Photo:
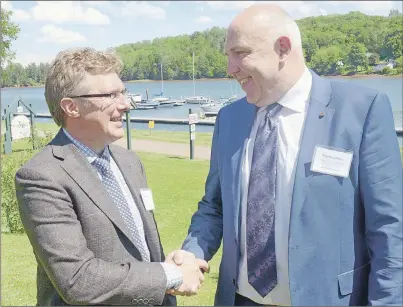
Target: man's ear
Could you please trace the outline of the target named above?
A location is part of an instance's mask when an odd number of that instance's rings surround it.
[[[66,116],[75,118],[79,118],[80,116],[80,111],[77,105],[76,101],[70,98],[63,98],[60,103],[60,105],[64,112]]]
[[[278,40],[277,49],[278,47],[278,53],[280,60],[285,60],[285,59],[291,51],[292,46],[291,44],[291,40],[286,36],[281,36]]]

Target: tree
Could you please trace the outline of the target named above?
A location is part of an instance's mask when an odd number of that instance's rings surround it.
[[[395,65],[396,65],[395,68],[398,73],[402,74],[403,72],[403,56],[400,56],[397,60],[396,58]]]
[[[312,58],[310,64],[311,68],[319,74],[324,74],[326,75],[331,74],[335,74],[339,66],[343,61],[344,56],[345,56],[341,46],[331,46],[329,47],[325,47],[318,50]]]
[[[307,62],[311,62],[312,58],[314,55],[319,49],[319,48],[316,42],[311,38],[306,38],[303,36],[302,42],[302,46],[305,53],[305,58]]]
[[[12,41],[16,39],[18,34],[20,30],[19,26],[15,24],[10,21],[10,17],[13,12],[0,9],[1,13],[0,28],[1,37],[0,56],[1,78],[1,87],[5,86],[5,83],[9,83],[13,84],[12,79],[8,76],[9,70],[4,69],[6,65],[6,63],[10,63],[13,58],[14,58],[15,54],[11,49],[11,45]]]
[[[388,34],[385,40],[386,42],[386,47],[388,51],[389,58],[397,58],[403,55],[403,33],[401,29],[397,29],[393,31],[394,32]]]
[[[375,53],[372,53],[369,57],[368,59],[369,65],[373,65],[372,66],[377,64],[379,62],[380,58],[379,54]]]
[[[22,65],[18,63],[14,64],[10,64],[9,66],[10,70],[10,75],[9,77],[12,85],[16,85],[18,86],[23,85],[27,85],[26,77],[26,73]]]
[[[401,14],[397,9],[391,9],[388,16],[390,17],[401,16],[402,16],[402,12]]]
[[[358,43],[354,43],[351,47],[347,58],[348,60],[348,64],[355,68],[356,73],[358,69],[358,66],[367,67],[368,65],[368,59],[366,55],[367,51],[367,49],[364,44]]]
[[[25,69],[25,71],[27,79],[27,83],[30,85],[36,85],[40,80],[40,74],[39,67],[34,63],[30,63]]]
[[[1,22],[0,20],[1,28],[1,45],[0,49],[1,67],[6,67],[4,65],[7,61],[11,61],[14,57],[15,53],[11,49],[11,45],[12,41],[17,39],[17,36],[20,30],[18,25],[11,22],[10,18],[13,12],[4,10],[5,9],[0,9],[1,13]]]

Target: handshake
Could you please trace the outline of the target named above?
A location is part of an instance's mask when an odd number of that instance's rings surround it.
[[[175,289],[171,289],[167,290],[166,294],[189,296],[196,295],[202,284],[204,280],[204,272],[209,272],[209,267],[208,263],[204,260],[196,258],[194,254],[183,250],[176,250],[167,255],[165,262],[170,263],[176,265],[181,272],[183,276],[183,282],[179,287]]]

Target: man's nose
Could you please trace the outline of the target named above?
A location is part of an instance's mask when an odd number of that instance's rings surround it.
[[[130,109],[130,105],[129,98],[125,96],[120,99],[119,100],[117,105],[117,109],[121,111],[126,111]]]
[[[227,69],[227,73],[230,75],[232,75],[238,72],[239,72],[239,68],[235,61],[230,58],[228,58]]]

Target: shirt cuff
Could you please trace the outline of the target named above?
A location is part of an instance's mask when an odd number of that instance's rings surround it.
[[[182,284],[183,280],[183,275],[181,271],[175,265],[171,263],[162,262],[159,264],[161,264],[165,272],[167,278],[167,282],[166,289],[170,289],[177,288]]]

